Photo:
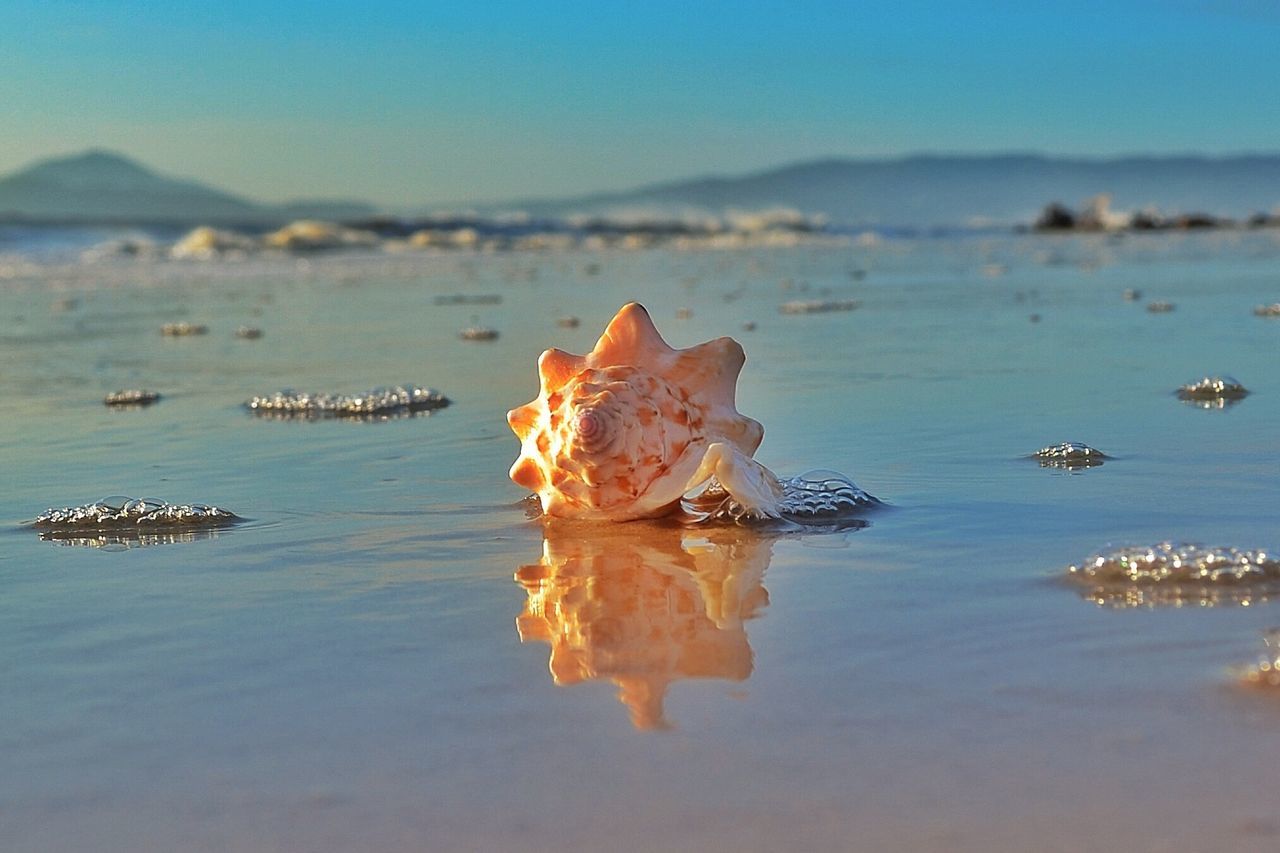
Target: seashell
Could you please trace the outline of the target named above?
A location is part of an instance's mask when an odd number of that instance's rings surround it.
[[[580,356],[549,348],[538,360],[540,387],[537,399],[508,413],[508,422],[521,441],[521,454],[510,470],[512,480],[536,493],[546,515],[603,520],[623,520],[661,516],[679,508],[681,496],[710,477],[706,459],[732,459],[740,470],[758,473],[758,489],[772,495],[777,478],[750,459],[763,439],[763,426],[735,410],[736,382],[746,357],[740,344],[726,336],[685,349],[673,349],[661,337],[644,307],[632,302],[618,311],[590,353]]]

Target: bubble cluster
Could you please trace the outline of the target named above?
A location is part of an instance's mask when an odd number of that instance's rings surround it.
[[[1233,547],[1207,547],[1196,544],[1162,542],[1150,547],[1124,547],[1096,554],[1080,565],[1068,566],[1070,576],[1093,581],[1144,584],[1193,581],[1230,584],[1280,580],[1280,559],[1262,550],[1246,550]]]
[[[1256,663],[1246,667],[1240,672],[1240,681],[1244,686],[1275,689],[1280,687],[1280,629],[1271,629],[1264,635],[1265,651]]]
[[[1231,547],[1208,547],[1197,544],[1162,542],[1150,547],[1123,547],[1095,554],[1082,563],[1067,567],[1068,579],[1087,585],[1085,598],[1100,605],[1123,608],[1169,606],[1246,606],[1267,601],[1280,593],[1280,558],[1260,549],[1248,550]]]
[[[879,504],[879,500],[858,487],[850,480],[837,472],[824,470],[813,470],[794,477],[780,479],[784,492],[781,507],[783,514],[794,516],[812,516],[845,512]]]
[[[161,396],[158,392],[142,389],[125,389],[109,393],[105,397],[103,403],[108,406],[133,407],[148,406],[160,400]]]
[[[782,314],[801,314],[824,313],[839,311],[851,311],[857,309],[861,304],[859,300],[853,299],[843,300],[821,300],[807,301],[801,300],[786,302],[778,306],[778,311]]]
[[[391,387],[379,387],[360,394],[324,394],[304,393],[286,389],[267,396],[255,396],[245,403],[245,407],[255,414],[302,418],[393,416],[437,409],[449,405],[450,400],[438,391],[414,385],[403,385]]]
[[[433,301],[436,306],[476,305],[493,305],[502,303],[502,294],[449,294],[436,296]]]
[[[208,334],[208,327],[200,324],[194,324],[185,321],[181,322],[169,323],[163,325],[161,329],[161,335],[168,337],[181,337],[203,335]]]
[[[1249,391],[1235,379],[1229,376],[1207,376],[1195,382],[1186,384],[1177,389],[1176,394],[1182,401],[1197,402],[1238,401],[1249,395]]]
[[[477,326],[471,326],[460,330],[459,336],[462,340],[473,341],[491,341],[496,340],[499,336],[498,330],[489,327]]]
[[[230,524],[240,520],[235,514],[217,507],[203,504],[173,504],[153,498],[132,498],[125,496],[111,496],[86,505],[47,509],[32,522],[32,526],[42,531],[59,532],[109,530],[125,528],[144,530],[184,527],[211,527]]]
[[[1076,442],[1066,442],[1042,448],[1031,455],[1042,467],[1063,468],[1071,470],[1099,466],[1111,458],[1100,451],[1085,444]]]
[[[846,477],[834,471],[813,470],[800,475],[778,480],[784,492],[780,502],[780,509],[785,519],[802,521],[808,519],[816,520],[837,519],[844,514],[880,505],[881,501],[863,490]],[[699,522],[725,522],[740,523],[758,520],[754,514],[731,496],[721,483],[713,479],[705,489],[692,499],[686,500],[684,505],[687,515]]]

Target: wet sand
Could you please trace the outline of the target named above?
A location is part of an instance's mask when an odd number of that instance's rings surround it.
[[[1277,300],[1280,245],[1264,234],[1129,237],[966,237],[799,250],[323,257],[204,263],[135,261],[23,266],[0,281],[0,457],[6,477],[1,530],[0,715],[0,846],[7,850],[352,850],[572,849],[697,850],[1272,850],[1280,841],[1273,792],[1280,733],[1280,695],[1237,687],[1233,667],[1256,662],[1277,619],[1272,601],[1183,600],[1180,606],[1101,607],[1064,578],[1066,567],[1107,546],[1180,540],[1272,549],[1280,507],[1280,323],[1251,312]],[[548,345],[584,352],[618,305],[640,299],[676,347],[730,333],[748,352],[737,405],[767,428],[758,458],[780,474],[835,468],[887,502],[862,530],[774,537],[737,529],[692,533],[658,525],[546,534],[505,474],[517,451],[503,414],[536,391],[535,356]],[[44,539],[23,525],[43,510],[119,493],[225,506],[248,521],[189,540],[82,547]],[[434,387],[453,402],[442,410],[385,420],[274,420],[250,415],[243,402],[287,387],[339,393],[398,383]],[[1234,375],[1252,393],[1232,405],[1205,410],[1178,400],[1177,387],[1217,373]],[[1084,442],[1111,458],[1087,470],[1043,468],[1027,455],[1065,441]],[[154,406],[120,412],[101,404],[105,394],[131,386],[161,393]],[[777,306],[792,301],[858,301],[857,310],[783,316]],[[160,327],[177,321],[208,326],[205,336],[165,338]],[[496,341],[463,342],[457,332],[474,324],[498,329]],[[1173,302],[1176,312],[1148,314],[1149,300]],[[262,328],[261,339],[236,339],[240,325]],[[500,293],[498,303],[451,299]]]

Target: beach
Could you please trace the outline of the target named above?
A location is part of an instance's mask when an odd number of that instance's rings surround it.
[[[1,673],[0,847],[7,851],[446,850],[1271,850],[1280,842],[1273,793],[1280,738],[1280,691],[1243,687],[1240,672],[1265,654],[1264,631],[1278,624],[1272,590],[1101,599],[1066,571],[1109,547],[1179,542],[1280,549],[1280,320],[1252,312],[1280,300],[1275,229],[1257,232],[1039,235],[986,232],[856,237],[817,245],[532,251],[348,251],[184,260],[158,255],[77,255],[48,233],[13,238],[0,258],[0,462]],[[549,346],[585,353],[621,304],[643,302],[666,340],[680,348],[728,334],[747,351],[736,406],[766,427],[757,459],[781,475],[833,468],[885,502],[843,531],[685,530],[651,521],[621,528],[548,530],[506,472],[519,451],[504,414],[537,394],[536,357]],[[46,508],[85,504],[111,494],[218,505],[245,519],[237,525],[161,539],[44,538],[29,523]],[[286,389],[336,394],[402,383],[438,389],[449,406],[391,417],[270,417],[245,409],[246,400]],[[1242,400],[1206,407],[1177,399],[1179,385],[1230,374],[1251,392]],[[1043,467],[1030,454],[1072,440],[1112,457],[1090,469]],[[159,392],[153,406],[105,407],[104,395],[128,387]],[[203,324],[205,335],[162,335],[163,325]],[[831,303],[842,310],[784,313],[793,302]],[[497,331],[488,341],[459,337],[470,326]]]

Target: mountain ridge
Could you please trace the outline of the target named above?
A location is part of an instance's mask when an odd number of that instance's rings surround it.
[[[451,209],[468,209],[488,213],[519,211],[535,216],[562,217],[572,214],[669,216],[782,207],[823,214],[838,226],[960,226],[976,223],[1011,225],[1030,223],[1043,206],[1056,200],[1073,206],[1098,193],[1110,193],[1115,209],[1159,208],[1167,213],[1196,212],[1235,218],[1280,207],[1280,153],[1253,152],[1227,155],[1178,154],[1130,154],[1105,157],[1062,156],[1016,151],[981,154],[918,153],[884,158],[824,157],[741,174],[716,174],[647,183],[632,188],[575,195],[420,207],[406,213],[426,214]],[[267,226],[302,218],[355,221],[389,214],[364,201],[311,199],[267,205],[192,179],[166,176],[120,153],[96,148],[73,155],[42,160],[0,178],[0,220],[35,222],[111,222]]]
[[[1242,216],[1280,206],[1280,154],[1253,152],[1229,155],[1171,154],[1135,154],[1096,158],[1059,156],[1030,152],[1004,152],[992,154],[943,154],[926,152],[891,158],[830,158],[794,163],[737,176],[715,175],[679,181],[657,182],[629,190],[588,194],[566,199],[533,198],[507,204],[536,215],[673,205],[695,210],[737,207],[797,206],[808,212],[820,212],[845,225],[959,225],[979,219],[1007,224],[1029,223],[1044,205],[1055,200],[1075,204],[1100,193],[1111,194],[1117,208],[1141,208],[1153,205],[1167,212],[1203,211],[1221,216]]]
[[[376,215],[378,209],[361,201],[304,199],[273,205],[258,202],[195,180],[164,175],[120,153],[93,147],[77,154],[40,160],[0,178],[0,218],[33,222],[50,221],[195,224],[200,223],[255,225],[268,225],[310,216],[325,218],[351,218]]]

